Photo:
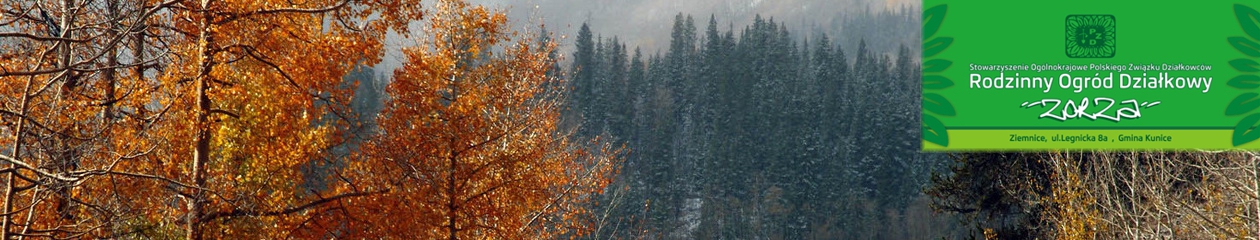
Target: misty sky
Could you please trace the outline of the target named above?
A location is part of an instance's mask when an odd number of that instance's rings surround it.
[[[725,31],[733,24],[737,31],[752,22],[755,16],[759,14],[766,18],[773,17],[778,22],[784,22],[792,32],[807,32],[801,29],[831,29],[838,28],[835,17],[865,9],[874,10],[896,10],[906,5],[918,10],[920,0],[469,0],[475,4],[480,4],[506,10],[514,28],[519,31],[531,26],[534,31],[539,23],[546,23],[547,29],[561,39],[561,54],[568,55],[572,53],[572,41],[583,22],[589,23],[596,34],[609,38],[615,35],[632,50],[636,47],[641,47],[645,55],[649,55],[668,45],[674,17],[677,13],[690,14],[695,18],[697,33],[702,35],[711,14],[717,18],[720,30]],[[377,70],[390,72],[403,60],[397,49],[411,44],[412,40],[392,39],[387,41],[390,48]]]

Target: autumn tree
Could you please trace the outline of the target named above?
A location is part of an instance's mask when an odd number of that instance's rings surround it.
[[[350,192],[389,191],[384,194],[346,200],[344,213],[315,222],[344,231],[351,237],[388,237],[426,239],[501,239],[544,238],[587,233],[591,218],[585,210],[593,196],[601,191],[616,170],[618,152],[603,145],[576,140],[558,126],[563,94],[563,80],[547,74],[557,60],[548,56],[555,43],[549,41],[540,43],[533,38],[510,31],[503,13],[455,0],[440,1],[429,17],[425,34],[417,46],[404,49],[408,61],[395,74],[387,89],[390,98],[379,118],[379,136],[363,147],[364,155],[346,170],[348,178],[368,181],[341,186]]]
[[[171,11],[179,41],[186,43],[171,50],[180,57],[162,79],[165,83],[182,86],[186,94],[172,99],[169,104],[182,111],[172,113],[172,122],[164,129],[171,161],[183,163],[164,165],[165,176],[193,186],[177,192],[185,206],[174,221],[182,223],[187,239],[199,239],[215,232],[217,237],[234,236],[257,237],[260,232],[284,236],[299,228],[319,205],[344,198],[365,195],[371,192],[322,192],[298,187],[304,177],[301,168],[310,162],[328,157],[328,149],[341,139],[351,89],[341,84],[342,77],[358,63],[379,61],[384,31],[402,29],[406,23],[420,17],[418,1],[371,1],[329,0],[296,2],[247,0],[233,1],[186,2]]]
[[[167,108],[150,104],[156,93],[165,89],[152,78],[157,69],[169,60],[153,39],[162,25],[151,21],[174,3],[145,1],[128,2],[110,1],[100,2],[67,0],[63,1],[7,1],[0,4],[0,80],[0,141],[5,147],[0,153],[3,164],[0,170],[4,177],[3,214],[0,218],[0,240],[15,237],[82,237],[111,238],[139,231],[122,226],[153,212],[139,207],[137,203],[162,201],[158,198],[124,191],[118,186],[128,186],[136,180],[180,186],[173,182],[163,182],[145,170],[125,167],[154,153],[160,139],[146,132]]]
[[[331,189],[302,189],[302,179],[325,176],[302,176],[300,167],[328,158],[328,149],[341,140],[351,89],[340,81],[354,65],[379,61],[384,33],[401,29],[421,16],[418,1],[315,0],[302,2],[253,0],[65,1],[15,1],[0,3],[0,82],[3,143],[9,148],[1,152],[5,187],[2,238],[9,236],[75,237],[111,238],[139,234],[154,237],[281,237],[304,227],[303,222],[317,207],[370,192],[335,192]]]

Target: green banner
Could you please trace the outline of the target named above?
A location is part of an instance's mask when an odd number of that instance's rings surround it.
[[[1239,3],[1223,1],[1161,2],[1137,1],[952,1],[925,0],[923,13],[922,106],[923,149],[927,151],[1038,151],[1064,149],[1141,150],[1226,149],[1260,149],[1260,128],[1260,52],[1260,2]]]

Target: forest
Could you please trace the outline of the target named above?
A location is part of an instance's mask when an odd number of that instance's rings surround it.
[[[868,47],[866,38],[854,37],[857,49],[849,49],[823,32],[796,34],[772,17],[757,17],[751,25],[736,28],[711,16],[698,21],[692,15],[678,14],[675,18],[668,50],[644,54],[640,49],[627,47],[617,36],[595,38],[597,27],[583,25],[576,36],[569,77],[573,87],[567,121],[581,122],[578,134],[625,144],[630,150],[622,171],[599,202],[613,216],[598,223],[597,238],[724,239],[917,239],[960,236],[953,218],[933,214],[922,191],[934,170],[945,170],[945,155],[918,153],[918,89],[919,70],[918,51],[903,43],[884,52]],[[913,29],[918,23],[916,10],[863,15],[859,20],[890,29]],[[896,34],[883,34],[869,40],[881,42],[917,42],[912,38],[880,38]]]
[[[661,48],[642,48],[596,24],[578,24],[575,33],[549,32],[546,23],[519,28],[504,10],[459,0],[313,0],[301,2],[264,0],[0,1],[0,191],[0,239],[47,238],[205,239],[341,238],[436,239],[629,239],[1254,238],[1260,214],[1260,157],[1248,152],[1172,152],[920,153],[921,11],[916,5],[819,17],[834,24],[804,27],[759,14],[747,25],[703,13],[677,12]],[[395,36],[404,42],[398,68],[381,68]]]
[[[582,136],[591,136],[627,146],[626,163],[593,208],[602,213],[589,237],[597,239],[1147,239],[1255,239],[1260,220],[1260,157],[1251,152],[1198,150],[1165,152],[1065,151],[1010,153],[920,153],[920,84],[919,9],[905,8],[844,16],[840,29],[793,30],[773,18],[757,16],[749,26],[736,26],[710,15],[706,20],[683,12],[675,16],[667,49],[650,53],[599,33],[599,26],[582,24],[575,38],[571,64],[559,71],[570,75],[571,93],[565,119]]]

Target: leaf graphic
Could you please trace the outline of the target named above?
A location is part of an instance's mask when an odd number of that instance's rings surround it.
[[[945,70],[952,65],[952,61],[947,60],[943,59],[933,59],[923,63],[923,72],[928,73],[932,73],[941,72]]]
[[[923,50],[923,57],[926,58],[934,56],[942,52],[951,45],[954,39],[951,37],[940,37],[924,43]]]
[[[1260,76],[1254,75],[1240,75],[1230,80],[1227,84],[1230,86],[1241,89],[1252,89],[1260,87]]]
[[[946,15],[947,5],[943,4],[925,10],[922,17],[923,25],[922,40],[926,40],[931,37],[936,33],[937,33],[943,22],[945,15]]]
[[[1260,41],[1260,12],[1250,7],[1239,4],[1234,5],[1235,14],[1243,30],[1254,40]]]
[[[954,85],[953,81],[943,76],[939,75],[931,75],[923,77],[923,89],[942,89],[950,87]]]
[[[1235,48],[1241,52],[1249,56],[1254,57],[1260,57],[1260,44],[1250,40],[1243,37],[1229,37],[1228,42]]]
[[[922,129],[923,139],[929,142],[948,147],[949,140],[945,126],[939,119],[930,115],[923,114]]]
[[[1260,72],[1260,64],[1253,60],[1242,58],[1238,58],[1240,59],[1231,60],[1230,65],[1239,71],[1244,72]]]
[[[1238,115],[1246,113],[1256,109],[1256,108],[1260,108],[1260,99],[1256,99],[1260,94],[1254,93],[1243,93],[1230,102],[1225,111],[1225,115],[1228,116]]]
[[[1243,118],[1235,127],[1232,142],[1235,147],[1260,139],[1260,131],[1255,131],[1256,124],[1260,122],[1260,113],[1256,113]]]
[[[922,100],[922,107],[926,110],[945,116],[956,116],[956,110],[948,100],[943,96],[939,94],[933,93],[924,93]]]

